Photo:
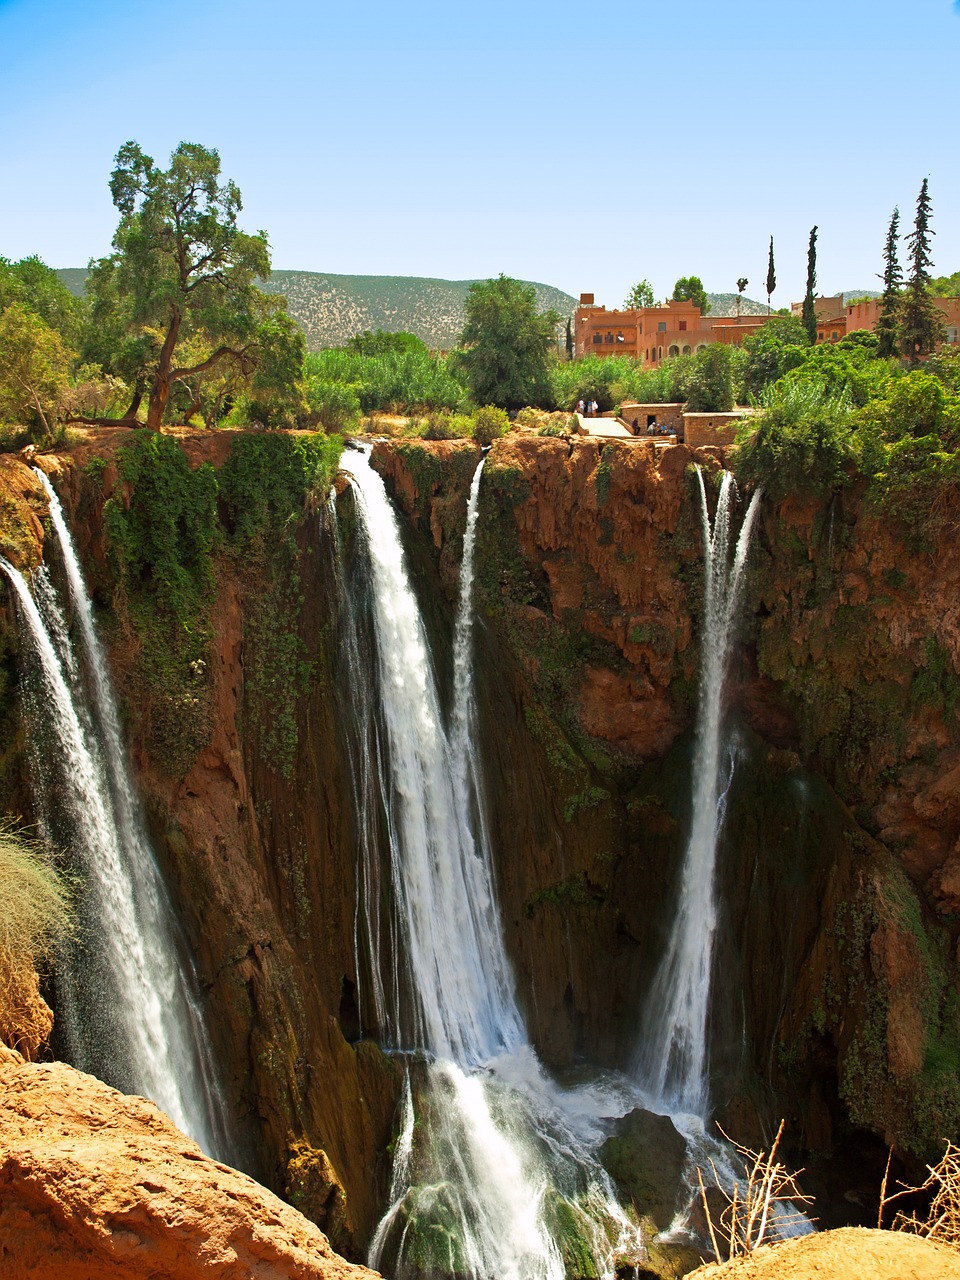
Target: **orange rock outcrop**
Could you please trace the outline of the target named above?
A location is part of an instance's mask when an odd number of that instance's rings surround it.
[[[223,1280],[371,1280],[377,1274],[340,1259],[318,1227],[245,1175],[210,1159],[151,1103],[119,1094],[93,1078],[61,1064],[30,1065],[12,1051],[0,1048],[0,1273],[8,1280]]]

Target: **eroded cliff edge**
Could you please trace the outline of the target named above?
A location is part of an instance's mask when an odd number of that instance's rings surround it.
[[[957,593],[960,548],[946,538],[935,555],[911,555],[897,525],[879,521],[854,486],[817,505],[764,503],[751,557],[733,675],[730,720],[738,754],[719,862],[724,904],[712,1022],[714,1091],[722,1118],[737,1131],[758,1136],[784,1112],[807,1151],[830,1151],[841,1135],[868,1131],[917,1158],[960,1128],[956,885],[960,807],[957,707],[960,663]],[[558,1066],[583,1054],[624,1067],[635,1054],[639,1007],[668,928],[688,805],[702,591],[699,505],[692,463],[714,477],[725,460],[719,450],[657,449],[652,442],[600,443],[512,434],[494,444],[485,467],[478,538],[480,702],[504,911],[536,1042]],[[411,522],[411,551],[441,590],[451,593],[469,477],[479,453],[468,445],[385,442],[373,456]]]
[[[195,955],[237,1131],[247,1137],[247,1167],[299,1206],[353,1257],[366,1245],[383,1196],[401,1068],[360,1037],[354,938],[356,833],[338,719],[336,594],[323,492],[304,489],[288,469],[291,435],[165,434],[167,490],[117,463],[132,434],[99,432],[61,457],[40,459],[62,495],[101,614],[151,821]],[[727,1128],[749,1140],[786,1112],[798,1147],[826,1152],[857,1131],[885,1138],[916,1158],[960,1127],[956,965],[960,799],[956,722],[960,553],[946,544],[935,557],[915,558],[849,489],[824,506],[764,505],[751,563],[731,700],[740,753],[721,855],[725,905],[714,1026],[714,1090]],[[701,588],[700,524],[690,463],[718,472],[719,453],[511,435],[495,444],[486,464],[478,530],[478,694],[502,907],[533,1039],[549,1063],[564,1068],[580,1058],[628,1067],[636,1047],[640,1007],[669,925],[688,804]],[[378,444],[373,454],[407,519],[408,550],[440,669],[446,669],[469,483],[480,452],[467,442]],[[170,665],[149,638],[159,596],[153,572],[168,543],[192,547],[208,573],[192,614],[199,650]],[[2,551],[24,569],[50,553],[41,488],[26,465],[4,457]],[[7,809],[31,816],[17,703],[16,620],[4,594],[0,777]],[[117,540],[136,516],[141,540],[176,492],[174,519],[133,569],[117,560]],[[349,540],[349,500],[339,514]]]

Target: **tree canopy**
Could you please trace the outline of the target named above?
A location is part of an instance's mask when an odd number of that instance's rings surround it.
[[[700,278],[696,276],[678,278],[675,284],[672,296],[674,301],[689,301],[694,305],[699,307],[702,315],[708,314],[712,306],[707,299],[707,295]]]
[[[654,295],[652,286],[647,279],[643,280],[634,285],[624,303],[624,310],[635,310],[654,306]]]
[[[148,396],[147,426],[159,427],[174,387],[193,384],[192,397],[196,399],[196,383],[228,368],[245,379],[255,374],[268,351],[284,370],[302,364],[303,339],[296,327],[277,318],[285,303],[258,290],[254,282],[270,274],[270,256],[265,232],[250,235],[238,229],[241,195],[233,181],[221,182],[219,153],[192,143],[181,142],[164,171],[132,141],[120,148],[110,182],[112,198],[121,215],[111,256],[92,264],[88,282],[92,318],[83,356],[127,380],[134,394],[124,419],[132,423],[144,395]]]
[[[932,262],[930,251],[930,238],[934,233],[929,226],[931,208],[927,181],[925,177],[918,198],[914,229],[906,239],[909,254],[910,272],[900,314],[900,348],[903,355],[914,361],[932,352],[942,336],[943,328],[940,313],[933,303],[929,288],[931,281],[930,269]]]
[[[817,323],[815,306],[816,268],[816,247],[818,226],[814,225],[810,233],[808,247],[806,288],[802,311],[802,321],[811,344],[816,343],[817,333]]]
[[[467,322],[460,336],[460,349],[456,354],[455,366],[462,369],[475,403],[493,405],[506,409],[517,409],[527,405],[549,404],[551,396],[549,374],[551,352],[555,345],[559,315],[553,311],[538,313],[534,288],[501,274],[498,278],[471,284],[465,306]]]

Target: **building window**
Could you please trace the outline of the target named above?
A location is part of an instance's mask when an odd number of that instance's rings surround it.
[[[657,332],[666,332],[667,326],[666,321],[662,321],[657,323]]]
[[[607,344],[613,344],[614,340],[614,335],[609,332],[604,335],[604,342]]]
[[[958,341],[958,326],[948,326],[946,332],[946,341],[955,345]]]
[[[687,322],[684,320],[680,320],[678,324],[678,328],[680,332],[686,331],[687,327]]]
[[[593,338],[593,344],[598,345],[602,343],[602,335],[599,333],[594,333]]]
[[[690,345],[684,345],[682,351],[683,355],[687,356],[691,354],[691,349]]]
[[[622,332],[618,332],[616,336],[616,342],[621,343],[625,342],[624,336]]]
[[[671,358],[679,355],[679,347],[675,344],[670,346],[668,350],[668,354]]]
[[[837,331],[832,331],[831,336],[831,341],[837,341],[839,336]]]
[[[702,343],[697,345],[696,351],[699,353],[705,350],[705,344]]]

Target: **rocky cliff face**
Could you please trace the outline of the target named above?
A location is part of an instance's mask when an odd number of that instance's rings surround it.
[[[956,933],[951,897],[957,852],[957,703],[960,655],[955,586],[960,556],[950,542],[934,557],[910,557],[896,529],[878,523],[855,490],[819,508],[764,507],[751,561],[730,708],[740,756],[719,859],[725,903],[714,1014],[714,1090],[727,1123],[752,1137],[783,1112],[793,1117],[797,1139],[810,1149],[829,1150],[838,1123],[859,1125],[917,1156],[959,1125]],[[719,450],[657,449],[649,442],[560,441],[513,433],[493,446],[485,467],[478,544],[478,586],[484,619],[480,657],[490,789],[505,910],[536,1040],[549,1059],[561,1064],[580,1051],[624,1066],[635,1052],[640,1000],[670,924],[687,812],[702,590],[699,503],[688,469],[695,462],[714,476],[724,460]],[[450,461],[451,446],[386,443],[373,453],[449,593],[472,465]]]
[[[200,617],[209,637],[199,681],[173,664],[160,667],[141,618],[124,592],[103,522],[110,499],[129,511],[136,502],[136,483],[120,476],[117,450],[131,443],[131,434],[104,432],[62,457],[40,459],[58,489],[101,611],[119,690],[128,713],[134,760],[157,844],[197,964],[215,1056],[221,1066],[240,1163],[323,1225],[339,1249],[357,1257],[373,1228],[389,1170],[386,1148],[391,1139],[400,1070],[371,1043],[361,1043],[350,993],[357,987],[353,941],[355,834],[336,728],[329,668],[331,581],[317,514],[288,511],[296,526],[297,591],[278,597],[257,554],[225,546],[226,530],[213,549]],[[56,553],[43,543],[43,497],[29,468],[5,457],[7,503],[4,547],[26,569],[46,554],[56,574]],[[5,596],[3,721],[6,808],[30,816],[17,705],[17,628],[12,605]],[[180,443],[192,469],[223,466],[233,440],[222,436],[189,436]],[[308,673],[291,691],[275,684]],[[149,623],[163,630],[164,616],[151,613]]]
[[[356,833],[337,704],[336,590],[322,501],[281,485],[296,437],[255,436],[241,459],[234,434],[185,434],[156,465],[183,501],[172,534],[152,525],[148,484],[117,460],[131,433],[99,432],[61,457],[41,460],[61,493],[108,636],[142,791],[206,995],[208,1021],[247,1166],[326,1229],[337,1247],[356,1255],[369,1238],[384,1191],[400,1068],[360,1036],[354,939]],[[823,508],[764,507],[751,564],[730,702],[740,752],[719,863],[725,904],[714,1025],[714,1093],[727,1126],[746,1141],[787,1113],[798,1145],[828,1151],[841,1125],[890,1139],[914,1157],[960,1126],[956,965],[960,760],[955,713],[960,687],[955,595],[960,552],[915,559],[850,490]],[[485,466],[478,531],[476,684],[503,913],[533,1039],[549,1063],[631,1063],[641,1003],[669,927],[687,821],[701,604],[700,519],[690,463],[716,475],[724,459],[717,451],[544,438],[515,433],[494,444]],[[438,655],[449,645],[468,489],[480,452],[468,442],[378,444],[374,456],[407,519],[408,553]],[[0,550],[25,569],[47,555],[40,485],[21,462],[0,457]],[[6,809],[30,816],[17,705],[16,620],[6,595],[0,638],[0,789]],[[146,560],[130,559],[149,535],[152,557],[173,553],[186,586],[167,604]],[[204,521],[210,543],[189,563],[183,548]],[[182,651],[172,621],[187,619],[199,647]]]

